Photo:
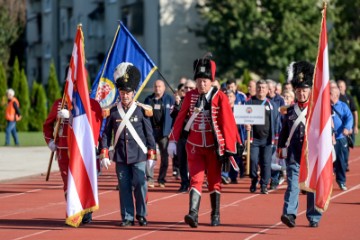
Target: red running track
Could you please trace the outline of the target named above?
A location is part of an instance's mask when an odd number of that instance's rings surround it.
[[[120,218],[118,193],[115,189],[116,183],[114,168],[104,172],[99,178],[99,189],[100,209],[93,214],[93,223],[75,228],[69,227],[64,224],[65,206],[59,173],[52,174],[49,182],[45,182],[45,176],[34,176],[0,183],[0,240],[29,239],[163,239],[229,239],[277,239],[360,239],[360,231],[358,220],[360,213],[360,147],[351,151],[350,158],[350,170],[347,174],[347,181],[348,191],[341,191],[335,182],[330,206],[321,220],[319,228],[313,229],[308,227],[305,212],[306,200],[304,195],[300,195],[300,205],[296,228],[290,229],[280,222],[285,184],[275,191],[270,191],[269,195],[253,194],[248,191],[250,182],[248,178],[241,179],[238,184],[224,185],[221,203],[221,227],[210,227],[210,205],[208,193],[204,191],[200,208],[199,227],[194,230],[185,224],[183,218],[188,210],[188,194],[178,194],[179,181],[170,176],[170,168],[166,188],[157,187],[150,189],[148,207],[148,217],[149,225],[145,227],[136,226],[123,228],[119,226]]]

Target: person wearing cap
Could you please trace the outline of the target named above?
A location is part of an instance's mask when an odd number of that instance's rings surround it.
[[[278,149],[277,153],[280,158],[286,159],[287,170],[287,181],[288,185],[284,195],[284,199],[283,212],[281,217],[281,221],[290,228],[295,227],[296,223],[295,222],[298,210],[299,202],[299,175],[301,155],[305,132],[306,119],[313,80],[314,67],[311,63],[304,61],[292,62],[288,68],[288,81],[290,81],[295,90],[296,102],[287,109],[284,116],[282,128],[280,132],[278,143]],[[318,224],[322,215],[315,207],[315,194],[311,192],[307,192],[307,205],[306,216],[309,222],[309,227],[318,227]]]
[[[117,66],[114,73],[114,77],[120,97],[120,101],[116,106],[112,107],[106,121],[101,143],[101,165],[107,169],[111,164],[109,157],[109,148],[112,142],[112,135],[114,135],[114,142],[113,140],[114,151],[113,160],[116,164],[116,172],[118,180],[120,202],[121,216],[122,220],[121,227],[134,226],[136,217],[140,226],[147,226],[147,214],[146,197],[147,193],[146,176],[146,163],[156,158],[155,145],[151,123],[148,117],[152,116],[152,107],[145,105],[134,101],[135,91],[138,86],[141,77],[138,69],[130,63],[124,62]]]
[[[10,144],[10,135],[12,135],[16,146],[20,145],[19,144],[19,141],[16,129],[16,122],[20,120],[21,120],[21,115],[19,107],[20,107],[18,99],[15,96],[15,92],[14,90],[10,88],[11,89],[7,89],[6,94],[8,101],[5,112],[5,118],[7,122],[6,128],[5,145],[5,146],[9,146]]]
[[[229,157],[237,153],[237,143],[241,143],[238,132],[233,130],[237,128],[234,117],[226,95],[217,88],[212,86],[215,76],[216,67],[215,62],[207,58],[195,60],[193,65],[194,75],[196,82],[196,89],[189,91],[186,95],[169,137],[169,141],[168,152],[171,157],[176,151],[176,143],[185,129],[187,136],[186,148],[190,178],[189,205],[189,212],[185,217],[185,221],[189,226],[194,228],[198,226],[198,217],[205,171],[206,170],[211,203],[211,226],[218,226],[220,223],[220,203],[221,181],[221,172],[222,162],[228,160]]]

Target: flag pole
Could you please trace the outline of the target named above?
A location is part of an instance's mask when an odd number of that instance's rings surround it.
[[[50,180],[49,179],[52,165],[54,154],[56,150],[51,152],[48,167],[46,177],[46,181]],[[58,133],[60,126],[60,118],[58,118],[56,122],[56,124],[54,130],[53,137],[54,135],[54,142],[55,144],[58,134]],[[61,106],[61,109],[63,109],[65,104],[65,91],[63,94]]]
[[[174,94],[175,94],[175,90],[173,89],[165,78],[162,74],[158,68],[158,72],[160,76],[168,86],[173,93]]]

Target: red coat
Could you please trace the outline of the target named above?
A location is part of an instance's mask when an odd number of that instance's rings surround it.
[[[60,109],[61,111],[61,105],[62,99],[57,99],[54,103],[48,116],[43,126],[43,131],[45,140],[47,145],[51,139],[54,139],[54,130],[57,119],[57,114]],[[99,136],[102,119],[102,111],[100,106],[98,102],[94,99],[90,99],[92,119],[93,130],[95,139],[95,144],[97,145]],[[59,149],[67,149],[68,147],[67,139],[69,123],[69,119],[61,119],[57,138],[56,139],[56,144]],[[66,103],[65,106],[66,109]]]
[[[211,94],[211,108],[210,112],[200,112],[191,125],[187,141],[191,145],[203,147],[210,147],[215,145],[218,156],[223,156],[225,152],[236,154],[237,150],[236,145],[237,142],[241,143],[240,137],[238,133],[237,128],[232,110],[229,104],[227,96],[222,92],[214,88]],[[200,95],[197,89],[195,89],[187,93],[181,108],[169,137],[169,141],[178,141],[181,133],[185,125],[184,122],[191,117],[194,111],[195,105]]]

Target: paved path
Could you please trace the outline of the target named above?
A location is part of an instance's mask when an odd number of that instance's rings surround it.
[[[28,176],[39,174],[43,174],[45,178],[47,170],[50,156],[50,150],[46,147],[0,147],[0,181],[10,180],[23,177]],[[58,165],[56,161],[53,161],[52,167],[52,171],[58,171]]]

